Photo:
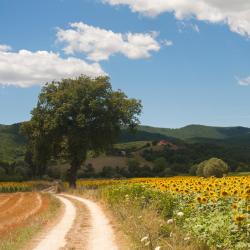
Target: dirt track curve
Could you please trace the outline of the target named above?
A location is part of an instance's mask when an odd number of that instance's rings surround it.
[[[66,241],[70,238],[67,236],[77,222],[76,223],[77,207],[74,201],[78,202],[79,205],[87,209],[89,217],[87,221],[88,226],[85,226],[84,233],[82,233],[82,237],[79,237],[79,235],[75,235],[77,238],[79,247],[72,248],[78,250],[118,250],[115,240],[114,233],[112,227],[104,213],[100,207],[94,202],[74,195],[63,194],[55,196],[65,205],[64,213],[60,221],[49,230],[43,239],[41,239],[37,245],[32,250],[40,250],[51,249],[55,250],[64,249],[73,249],[71,248],[67,248],[68,242]],[[80,230],[77,234],[81,233]],[[84,221],[81,223],[84,224]]]

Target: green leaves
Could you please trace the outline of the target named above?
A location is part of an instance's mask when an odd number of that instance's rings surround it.
[[[137,126],[139,122],[139,117],[142,107],[141,102],[135,99],[130,99],[121,91],[113,91],[108,77],[99,77],[94,79],[86,76],[81,76],[75,79],[64,79],[60,82],[54,82],[46,84],[42,89],[37,106],[32,112],[32,117],[31,121],[24,125],[24,130],[32,146],[32,150],[40,155],[44,153],[42,149],[47,148],[46,153],[50,157],[58,157],[59,154],[72,165],[76,165],[76,169],[85,161],[87,150],[102,151],[110,147],[116,140],[120,132],[122,127],[129,127],[133,128]],[[49,159],[43,155],[43,158]]]

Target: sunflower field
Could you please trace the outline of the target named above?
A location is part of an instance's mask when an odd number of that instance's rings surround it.
[[[99,188],[101,195],[112,208],[113,205],[117,211],[121,207],[127,207],[128,212],[133,205],[139,207],[142,212],[148,207],[152,207],[163,218],[166,223],[161,225],[164,232],[164,237],[169,238],[173,237],[174,231],[177,227],[183,236],[183,241],[195,241],[200,248],[197,249],[250,249],[250,176],[246,176],[215,178],[187,177],[157,178],[138,178],[126,180],[91,180],[86,181],[82,180],[78,181],[78,188]],[[155,246],[159,245],[159,240],[155,239]],[[127,219],[134,215],[128,214]],[[133,218],[134,222],[137,219]],[[150,242],[151,246],[154,243]]]
[[[33,183],[29,182],[0,182],[0,194],[1,192],[5,193],[20,192],[24,192],[31,191],[33,186]]]

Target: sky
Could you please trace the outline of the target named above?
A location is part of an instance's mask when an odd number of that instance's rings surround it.
[[[250,0],[79,0],[0,0],[0,124],[10,124],[30,119],[30,111],[35,107],[41,87],[47,82],[69,77],[75,77],[84,74],[94,77],[101,75],[109,75],[114,89],[122,89],[128,96],[140,99],[144,107],[141,119],[141,124],[162,127],[178,128],[191,124],[199,124],[217,126],[250,126]]]

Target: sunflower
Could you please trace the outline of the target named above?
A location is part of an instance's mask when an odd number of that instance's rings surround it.
[[[243,214],[238,214],[240,215],[236,215],[235,218],[234,217],[236,223],[240,223],[247,217]]]

